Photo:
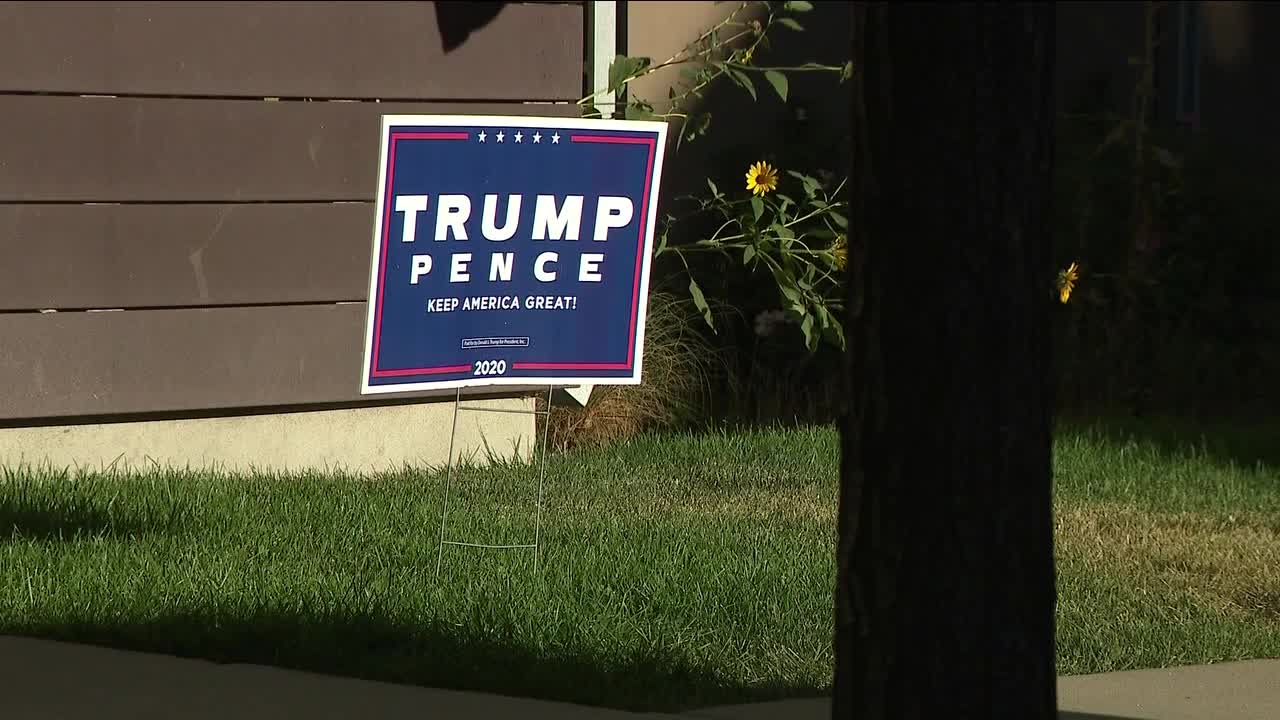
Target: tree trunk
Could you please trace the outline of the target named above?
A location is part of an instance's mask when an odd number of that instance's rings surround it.
[[[1054,296],[1049,205],[1053,157],[1054,9],[1052,3],[994,4],[854,3],[854,152],[851,181],[850,371],[855,382],[850,414],[843,429],[836,618],[833,717],[865,719],[1056,718],[1055,599],[1052,510],[1050,329]]]

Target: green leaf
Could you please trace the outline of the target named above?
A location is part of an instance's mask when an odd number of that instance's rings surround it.
[[[703,293],[700,287],[695,280],[690,280],[689,291],[696,307],[701,311],[708,309],[708,306]]]
[[[762,199],[758,196],[753,195],[750,201],[754,217],[754,219],[758,221],[762,215],[764,207]]]
[[[825,304],[817,304],[815,307],[818,318],[820,328],[825,330],[829,329],[831,318]]]
[[[689,291],[695,305],[702,313],[704,318],[708,325],[714,331],[715,329],[711,312],[704,295],[698,284],[694,280],[690,280]]]
[[[795,12],[810,12],[813,8],[812,3],[801,0],[790,0],[784,3],[784,9]]]
[[[739,70],[725,66],[724,70],[735,82],[746,90],[751,96],[753,100],[758,99],[755,87],[750,77],[746,74]]]
[[[821,189],[821,184],[817,179],[805,174],[792,170],[787,170],[788,174],[799,180],[803,185],[805,193],[808,198],[813,198],[817,192]]]
[[[801,32],[805,29],[795,19],[787,17],[777,18],[777,22],[790,29]]]
[[[721,194],[717,187],[711,178],[707,178],[706,181],[713,195],[717,198],[721,197]]]
[[[757,253],[753,245],[748,245],[744,247],[743,256],[743,264],[748,265]]]
[[[644,104],[627,104],[625,108],[624,116],[626,120],[649,120],[655,117],[652,111],[652,108]]]
[[[619,55],[615,57],[609,68],[608,79],[609,89],[615,93],[620,92],[627,81],[637,76],[651,65],[652,60],[647,57],[631,57]]]
[[[793,304],[799,304],[801,295],[796,289],[785,284],[780,284],[779,288],[785,298]]]
[[[665,250],[667,245],[668,235],[665,231],[660,235],[658,247],[655,251],[654,255],[657,256],[661,255],[664,250]]]
[[[787,196],[779,194],[778,197],[779,201],[777,209],[778,219],[782,222],[786,222],[787,218],[786,213],[787,209],[794,203]]]
[[[795,239],[795,233],[790,228],[786,227],[780,223],[775,222],[769,227],[778,237],[788,239]]]
[[[701,135],[705,133],[711,121],[710,113],[704,113],[700,114],[691,114],[686,120],[677,135],[676,151],[678,152],[684,141],[692,141]]]
[[[695,127],[696,129],[696,133],[700,135],[708,133],[712,120],[712,115],[710,112],[706,112],[693,116],[696,121]]]
[[[788,78],[783,74],[775,70],[767,70],[764,74],[766,79],[773,87],[781,99],[786,102],[788,93]]]
[[[832,219],[837,225],[843,229],[847,229],[848,225],[847,218],[841,214],[833,211],[832,210],[829,214]]]
[[[801,323],[801,329],[805,338],[806,347],[811,351],[815,350],[817,345],[816,341],[817,339],[813,332],[813,316],[806,313]]]
[[[830,326],[827,330],[827,336],[836,344],[839,349],[844,350],[846,345],[844,331],[842,323],[836,318],[832,317]]]

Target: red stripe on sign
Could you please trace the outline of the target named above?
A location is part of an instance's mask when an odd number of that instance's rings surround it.
[[[380,369],[380,336],[387,261],[395,163],[398,141],[402,139],[417,140],[468,140],[470,136],[465,132],[392,132],[389,137],[390,145],[388,159],[388,168],[384,196],[386,207],[383,222],[382,231],[377,304],[375,311],[372,377],[383,377],[440,374],[466,371],[471,366],[450,366],[431,368],[417,368],[386,370]]]

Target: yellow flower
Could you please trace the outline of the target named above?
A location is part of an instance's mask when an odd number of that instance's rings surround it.
[[[847,243],[845,234],[838,234],[831,248],[832,254],[838,269],[844,270],[847,263]]]
[[[766,162],[761,161],[751,166],[746,174],[746,188],[754,194],[762,196],[771,191],[776,190],[778,183],[778,175],[776,170]]]
[[[1069,267],[1059,273],[1058,278],[1058,289],[1060,302],[1064,304],[1068,302],[1070,296],[1075,286],[1079,279],[1079,268],[1076,262],[1072,262]]]
[[[754,47],[748,47],[743,53],[741,59],[741,63],[748,65],[752,62],[754,50]]]

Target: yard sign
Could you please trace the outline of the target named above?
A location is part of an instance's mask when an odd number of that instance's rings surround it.
[[[666,134],[665,122],[518,117],[393,115],[382,117],[380,159],[361,394],[419,391],[489,385],[527,386],[627,385],[640,383],[651,252]]]

